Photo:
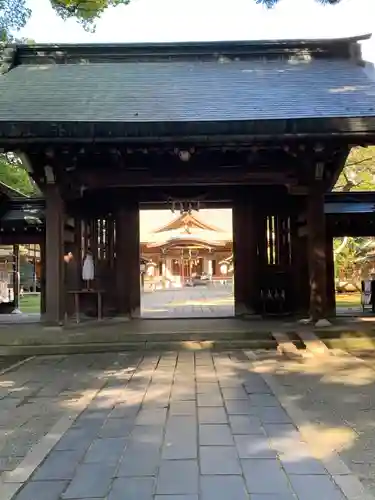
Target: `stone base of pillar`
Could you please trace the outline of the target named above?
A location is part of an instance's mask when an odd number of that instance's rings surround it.
[[[315,327],[320,328],[328,327],[332,326],[332,323],[327,319],[323,318],[318,320],[314,323],[314,322],[313,318],[309,317],[310,318],[304,318],[298,321],[298,323],[305,325],[310,325],[314,324]]]
[[[246,305],[247,304],[240,303],[236,302],[238,303],[235,303],[235,316],[252,316],[257,315],[257,312],[252,308]]]
[[[332,326],[332,323],[327,319],[320,319],[315,323],[315,327],[320,328],[328,327]]]
[[[298,323],[305,325],[307,325],[313,323],[313,319],[310,317],[306,318],[303,318],[298,321]]]

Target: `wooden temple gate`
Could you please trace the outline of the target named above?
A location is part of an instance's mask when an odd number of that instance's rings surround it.
[[[97,266],[93,289],[104,292],[104,314],[138,318],[140,310],[139,208],[169,208],[172,200],[199,203],[201,207],[232,207],[233,213],[235,315],[292,313],[311,316],[315,321],[330,316],[334,303],[332,239],[325,227],[324,196],[334,185],[352,146],[375,143],[374,81],[360,55],[357,38],[315,41],[229,42],[142,45],[22,46],[4,50],[0,91],[0,147],[22,154],[25,166],[43,191],[45,199],[45,285],[43,293],[43,311],[46,322],[61,323],[73,310],[71,291],[83,291],[81,276],[82,258],[89,249]],[[93,308],[90,300],[83,308]]]
[[[329,299],[334,293],[333,266],[332,249],[329,245],[325,230],[324,197],[320,195],[318,203],[308,195],[294,196],[281,191],[278,196],[272,188],[263,187],[261,197],[250,187],[231,189],[233,216],[234,279],[235,289],[235,314],[239,316],[253,314],[281,314],[288,313],[306,315],[310,312],[316,318],[329,316],[332,312],[329,305]],[[83,256],[90,250],[96,265],[94,288],[105,293],[104,315],[118,315],[139,318],[140,309],[139,214],[139,204],[134,197],[139,191],[132,191],[133,200],[129,202],[130,192],[123,198],[111,200],[105,210],[102,206],[101,213],[93,213],[92,202],[87,200],[84,205],[72,203],[68,214],[57,185],[53,184],[45,188],[46,204],[46,256],[46,276],[54,276],[47,281],[46,294],[47,318],[61,321],[65,313],[73,314],[73,303],[67,291],[84,289],[81,276]],[[211,187],[211,199],[223,195]],[[92,302],[82,305],[89,309],[93,307]],[[70,253],[73,257],[64,262],[64,257]]]

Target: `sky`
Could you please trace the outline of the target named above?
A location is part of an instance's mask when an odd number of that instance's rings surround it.
[[[340,5],[323,7],[313,0],[282,0],[278,6],[270,10],[256,4],[255,0],[131,0],[129,5],[108,9],[99,21],[95,33],[87,33],[73,20],[64,22],[55,15],[48,0],[27,0],[33,12],[27,26],[18,34],[41,43],[53,43],[148,42],[227,40],[249,40],[299,38],[334,38],[375,32],[375,0],[343,0]],[[375,63],[375,40],[363,43],[364,58]]]

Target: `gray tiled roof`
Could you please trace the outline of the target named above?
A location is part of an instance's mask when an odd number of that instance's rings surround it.
[[[225,62],[211,61],[117,62],[84,64],[21,64],[0,77],[0,122],[14,121],[133,122],[164,122],[215,121],[317,118],[356,117],[375,116],[375,81],[370,71],[349,60],[341,59],[314,59],[310,61],[266,60],[250,60]]]

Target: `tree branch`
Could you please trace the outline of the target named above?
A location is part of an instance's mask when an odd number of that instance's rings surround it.
[[[374,156],[372,156],[361,160],[359,160],[355,162],[345,165],[344,168],[353,166],[363,163],[367,161],[372,160],[375,158]]]

